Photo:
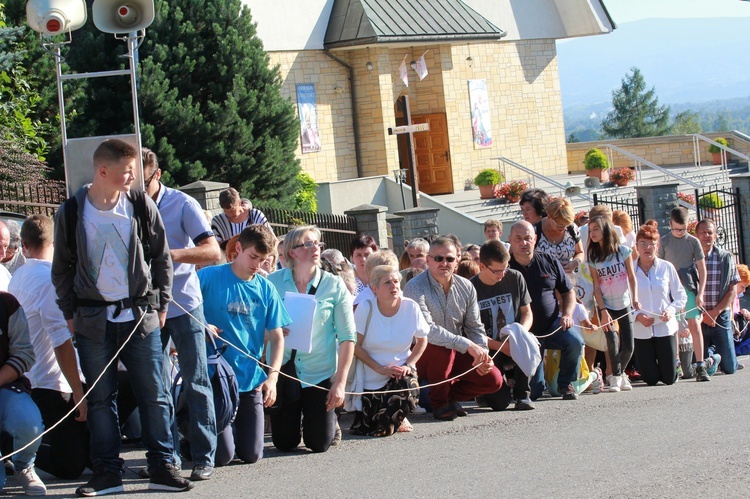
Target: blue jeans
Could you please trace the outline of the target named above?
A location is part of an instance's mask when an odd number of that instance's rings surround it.
[[[182,375],[182,387],[189,413],[189,434],[184,436],[189,439],[193,465],[213,465],[217,444],[217,436],[213,392],[208,374],[205,329],[200,323],[205,323],[202,304],[190,312],[196,319],[187,314],[168,319],[162,331],[162,340],[165,345],[168,337],[172,338],[178,353],[179,368]],[[175,450],[179,449],[179,437],[175,422],[173,432]],[[175,451],[175,460],[179,463],[179,453]]]
[[[41,434],[43,430],[42,417],[37,407],[28,393],[2,388],[0,392],[0,432],[9,434],[13,441],[13,449],[19,449]],[[41,442],[40,438],[30,446],[12,457],[12,461],[17,473],[34,465],[36,454]],[[2,490],[6,480],[5,466],[0,463],[0,490]]]
[[[584,340],[574,327],[565,331],[561,330],[546,338],[540,338],[540,353],[544,359],[544,349],[555,349],[561,351],[560,364],[560,371],[558,375],[558,393],[564,394],[570,384],[577,379],[584,345]],[[530,398],[535,401],[543,394],[545,387],[544,362],[542,361],[530,381]],[[559,327],[559,317],[544,334],[539,336],[547,335]]]
[[[732,318],[729,310],[724,310],[716,319],[716,326],[709,326],[704,323],[701,324],[704,343],[705,355],[708,356],[711,350],[721,355],[720,369],[726,374],[735,374],[738,365],[733,337]]]
[[[76,333],[76,338],[81,367],[89,386],[103,373],[102,378],[88,393],[88,421],[91,437],[90,449],[94,472],[108,472],[118,474],[122,473],[123,461],[120,457],[121,438],[117,413],[117,362],[113,362],[105,371],[105,367],[135,326],[135,321],[120,323],[107,322],[105,336],[98,341]],[[149,471],[153,471],[173,462],[173,447],[170,429],[173,410],[170,396],[164,383],[163,370],[163,355],[160,332],[158,328],[144,337],[136,331],[120,354],[120,359],[127,369],[129,377],[138,405],[143,430],[142,438],[147,450],[146,454]]]

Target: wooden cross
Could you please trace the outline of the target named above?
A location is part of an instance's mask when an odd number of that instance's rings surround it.
[[[388,128],[388,135],[394,135],[407,134],[407,143],[409,150],[409,168],[411,179],[412,196],[414,207],[420,207],[415,150],[413,140],[413,134],[419,132],[429,131],[429,123],[415,124],[412,123],[408,95],[403,95],[407,125]]]

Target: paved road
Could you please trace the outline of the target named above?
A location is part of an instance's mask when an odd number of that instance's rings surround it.
[[[578,401],[540,400],[535,411],[494,413],[488,410],[469,407],[470,416],[451,422],[435,422],[430,415],[412,417],[414,432],[381,439],[353,437],[345,434],[341,446],[316,456],[304,450],[284,456],[268,445],[265,459],[253,465],[234,465],[217,470],[213,480],[197,484],[188,497],[437,497],[490,495],[504,497],[749,497],[750,481],[750,367],[732,376],[716,375],[709,384],[683,380],[672,387],[649,387],[635,383],[633,392],[585,394]],[[134,473],[145,464],[143,451],[131,450],[125,454],[128,470],[125,483],[128,496],[154,495],[145,491],[148,483]],[[48,479],[49,496],[71,497],[79,483]],[[5,492],[20,496],[20,489],[10,477]],[[350,420],[344,419],[341,427],[348,427]]]

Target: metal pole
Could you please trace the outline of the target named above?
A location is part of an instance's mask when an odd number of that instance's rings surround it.
[[[142,147],[140,126],[137,93],[136,66],[137,66],[136,53],[137,32],[132,32],[128,34],[127,42],[128,46],[128,55],[130,70],[131,86],[134,127],[134,131],[136,139],[136,146],[138,153],[136,156],[136,167],[139,172],[140,182],[140,188],[145,191],[145,180],[143,172],[142,157],[140,153]]]
[[[405,179],[401,178],[399,184],[400,182],[401,194],[404,211],[406,208],[405,199],[404,188],[403,184]]]
[[[55,59],[56,76],[58,95],[58,102],[60,118],[64,168],[67,196],[70,197],[76,193],[70,192],[68,181],[70,177],[69,172],[69,167],[67,155],[67,140],[66,121],[63,86],[62,61],[64,60],[61,54],[61,46],[64,44],[54,44],[54,50],[53,54]]]

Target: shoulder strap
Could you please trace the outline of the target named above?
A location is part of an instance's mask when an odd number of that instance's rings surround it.
[[[152,257],[149,241],[149,237],[151,233],[146,199],[146,195],[143,191],[137,190],[131,190],[128,198],[133,205],[137,231],[138,236],[143,246],[144,256],[147,263],[150,264]]]
[[[576,244],[581,240],[580,233],[578,226],[574,223],[573,223],[569,225],[568,224],[567,228],[570,235]]]
[[[322,272],[323,272],[321,269],[321,274],[320,278],[317,283],[312,285],[308,292],[308,294],[312,295],[316,295],[317,289],[323,277]],[[297,350],[292,348],[291,355],[289,362],[294,362],[295,358],[296,358]]]
[[[77,247],[76,230],[78,219],[78,203],[76,197],[74,196],[64,201],[64,216],[66,227],[67,244],[70,255],[71,263],[75,263],[77,260]]]
[[[372,298],[371,300],[367,300],[370,305],[368,312],[365,328],[363,333],[362,334],[363,338],[366,336],[372,316],[373,308],[374,304]]]

